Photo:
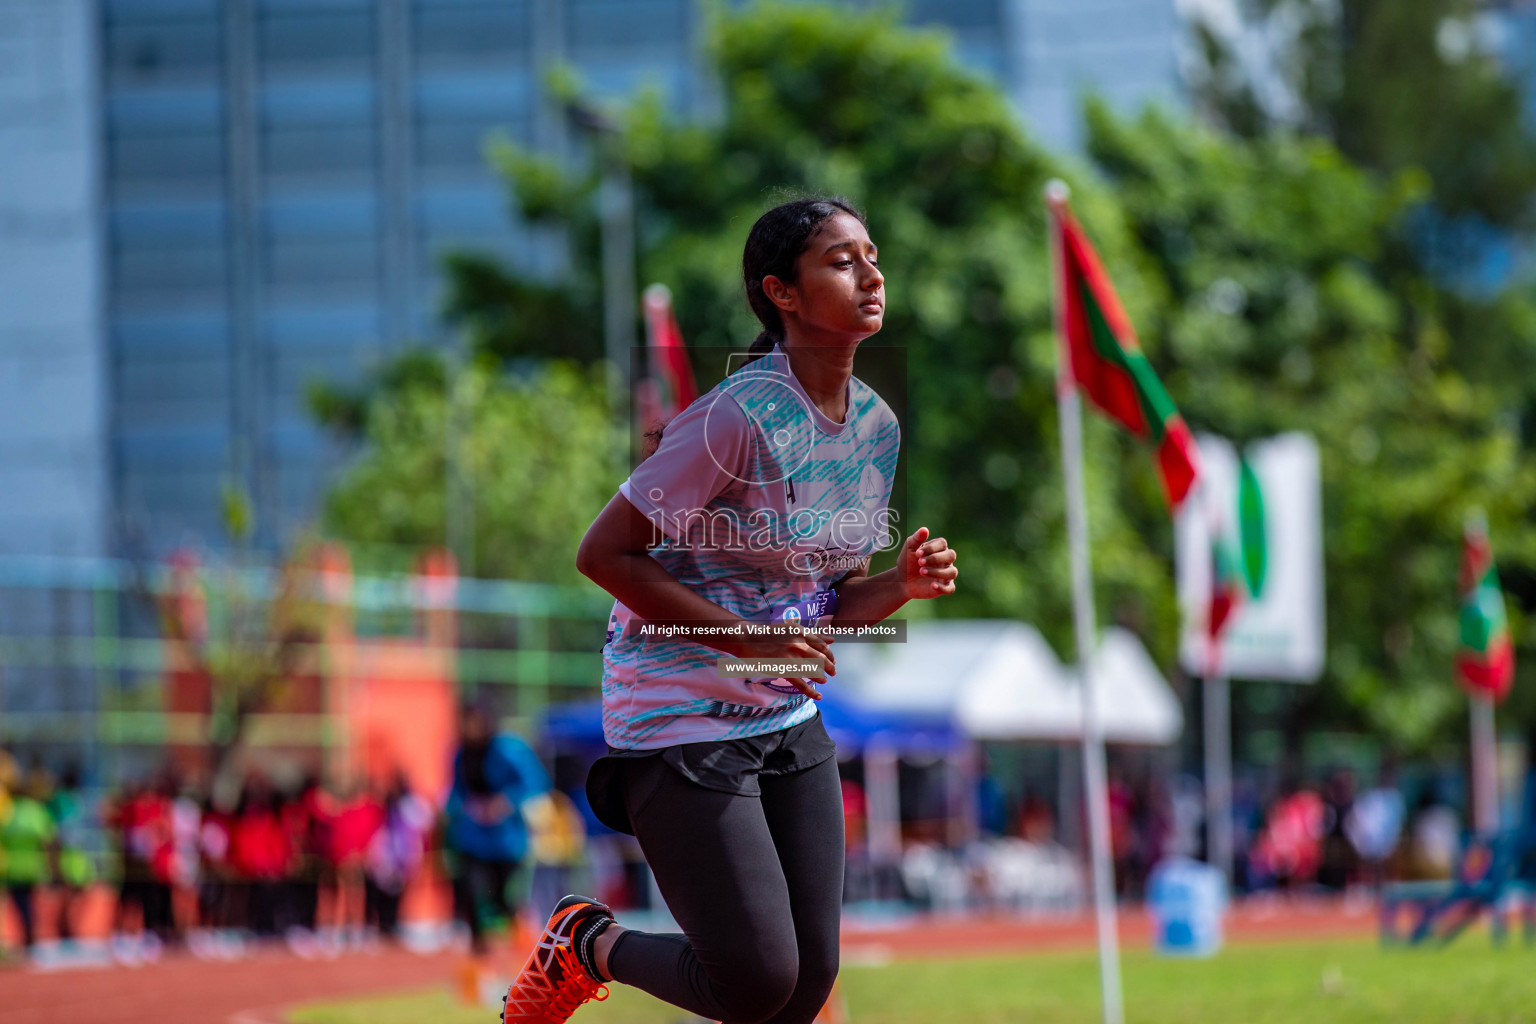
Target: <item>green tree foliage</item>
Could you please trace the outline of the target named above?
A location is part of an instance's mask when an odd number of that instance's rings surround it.
[[[1040,625],[1062,653],[1070,652],[1068,578],[1053,385],[1055,362],[1041,186],[1062,173],[1153,361],[1193,426],[1245,440],[1288,429],[1311,430],[1323,444],[1330,645],[1328,677],[1302,712],[1374,727],[1403,744],[1422,744],[1454,725],[1455,568],[1462,509],[1476,501],[1488,508],[1502,567],[1536,564],[1536,540],[1517,525],[1536,481],[1498,381],[1465,373],[1452,339],[1466,316],[1489,328],[1477,344],[1516,367],[1529,309],[1504,298],[1481,306],[1447,296],[1407,253],[1405,217],[1432,185],[1421,173],[1379,177],[1326,142],[1277,133],[1235,139],[1155,111],[1129,121],[1091,109],[1089,164],[1063,163],[1032,144],[996,87],[957,66],[942,36],[899,28],[888,15],[775,3],[715,15],[713,55],[722,99],[718,119],[679,123],[655,95],[641,95],[624,111],[618,153],[630,166],[637,199],[640,283],[666,282],[705,386],[718,377],[722,349],[744,347],[758,330],[742,296],[739,255],[752,220],[780,197],[812,191],[846,194],[866,210],[888,284],[886,327],[868,343],[905,348],[908,375],[892,404],[904,409],[905,527],[928,525],[962,552],[963,584],[944,614],[1020,618]],[[482,258],[450,262],[452,311],[480,351],[474,433],[478,569],[523,578],[572,580],[576,541],[620,479],[617,438],[604,432],[596,379],[553,361],[539,386],[502,382],[489,366],[549,353],[550,339],[590,360],[601,352],[595,179],[504,143],[494,154],[522,216],[568,240],[571,268],[564,282],[538,281]],[[1172,667],[1178,627],[1172,576],[1172,533],[1147,451],[1093,416],[1086,426],[1090,523],[1100,617],[1137,628],[1162,664]],[[334,423],[364,424],[369,452],[333,496],[328,523],[344,536],[401,543],[439,543],[443,535],[443,388],[418,374],[330,409]]]
[[[473,506],[474,570],[480,576],[567,583],[580,579],[573,564],[576,544],[619,482],[618,440],[608,418],[605,386],[598,368],[555,359],[518,376],[505,376],[491,359],[479,359],[465,371],[455,390],[466,427],[456,444]],[[419,547],[445,544],[447,529],[449,423],[442,367],[424,373],[433,361],[417,359],[414,374],[391,374],[388,385],[344,403],[324,392],[326,407],[355,406],[365,450],[328,495],[324,518],[329,533],[358,543]]]
[[[1468,382],[1448,360],[1449,334],[1433,282],[1410,276],[1394,263],[1407,211],[1423,193],[1422,177],[1410,174],[1381,183],[1320,140],[1276,134],[1242,142],[1153,113],[1125,123],[1097,105],[1090,110],[1090,156],[1109,179],[1146,257],[1142,272],[1159,300],[1142,330],[1158,338],[1168,383],[1192,423],[1242,442],[1286,430],[1311,431],[1322,446],[1329,651],[1327,678],[1312,700],[1410,745],[1428,742],[1463,706],[1449,668],[1457,645],[1453,593],[1463,515],[1470,505],[1486,504],[1503,526],[1501,552],[1506,561],[1530,555],[1533,536],[1519,521],[1536,493],[1536,471],[1493,388]]]
[[[1207,112],[1241,134],[1255,138],[1278,126],[1296,126],[1331,139],[1344,153],[1365,167],[1390,173],[1417,167],[1429,172],[1435,204],[1448,215],[1474,213],[1496,225],[1529,224],[1531,190],[1536,189],[1536,142],[1528,128],[1517,88],[1504,72],[1480,12],[1488,5],[1472,0],[1238,0],[1250,39],[1263,39],[1263,58],[1245,63],[1229,38],[1208,24],[1197,25],[1205,66],[1199,95]]]

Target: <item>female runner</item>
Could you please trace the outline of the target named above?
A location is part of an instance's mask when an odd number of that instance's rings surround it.
[[[837,976],[844,850],[841,792],[834,747],[817,713],[816,679],[836,673],[830,638],[815,627],[878,623],[909,600],[955,593],[956,552],[921,527],[906,540],[895,568],[870,577],[870,554],[891,544],[889,505],[900,431],[889,406],[851,372],[858,344],[882,328],[885,284],[861,213],[841,199],[801,199],[769,209],[750,230],[742,260],[748,301],[763,327],[744,364],[668,423],[656,452],[638,466],[589,528],[577,553],[578,568],[616,598],[604,652],[603,719],[610,754],[593,767],[586,789],[599,819],[636,837],[682,935],[626,930],[595,900],[573,895],[561,900],[506,1000],[506,1022],[564,1022],[584,1001],[606,998],[608,980],[629,984],[702,1017],[731,1024],[812,1024]],[[726,675],[721,655],[770,663],[807,659],[806,670],[768,663]],[[799,626],[765,638],[743,628],[767,621]]]

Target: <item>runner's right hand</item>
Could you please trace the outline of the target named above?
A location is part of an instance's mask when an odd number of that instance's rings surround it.
[[[831,650],[832,639],[800,626],[799,632],[789,635],[760,637],[756,636],[732,641],[721,649],[731,657],[760,660],[784,660],[806,658],[824,658],[827,677],[835,675],[835,658]],[[802,693],[814,700],[819,700],[822,695],[814,687],[815,680],[809,677],[782,677]]]

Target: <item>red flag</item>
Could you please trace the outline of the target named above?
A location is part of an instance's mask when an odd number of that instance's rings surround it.
[[[647,287],[643,295],[643,306],[647,330],[648,354],[652,372],[661,384],[660,411],[663,420],[669,420],[698,397],[698,390],[683,340],[674,315],[670,290],[660,283]]]
[[[1157,464],[1167,503],[1176,512],[1199,474],[1193,437],[1144,355],[1129,320],[1093,248],[1072,213],[1065,197],[1049,202],[1057,238],[1055,280],[1060,339],[1066,350],[1061,366],[1071,378],[1062,384],[1076,383],[1092,405],[1156,449]]]

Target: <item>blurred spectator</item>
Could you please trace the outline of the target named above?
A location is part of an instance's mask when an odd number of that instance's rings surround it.
[[[1264,869],[1253,860],[1258,835],[1262,829],[1264,819],[1258,784],[1249,776],[1244,774],[1235,777],[1232,798],[1232,826],[1234,861],[1234,880],[1239,891],[1251,892],[1261,887],[1264,881]]]
[[[139,953],[139,939],[152,928],[154,917],[150,855],[154,847],[153,796],[141,784],[131,781],[124,785],[107,807],[103,822],[114,832],[122,866],[114,924],[114,948],[120,959],[136,958]]]
[[[236,876],[245,883],[243,920],[259,936],[270,936],[278,933],[287,923],[285,885],[293,854],[288,834],[281,817],[282,799],[262,775],[252,775],[247,781],[234,817],[230,837],[230,864]]]
[[[198,923],[197,900],[201,870],[200,840],[201,822],[201,804],[190,788],[176,788],[173,775],[168,781],[174,791],[169,803],[170,839],[170,861],[166,872],[171,893],[167,896],[175,935],[179,938]]]
[[[37,888],[48,883],[50,854],[55,838],[55,826],[47,807],[51,786],[48,776],[39,768],[33,768],[28,774],[20,790],[11,797],[8,817],[0,827],[0,848],[4,851],[5,879],[10,898],[15,905],[21,926],[24,946],[30,950],[36,941],[34,898]]]
[[[840,783],[844,813],[845,839],[845,849],[856,850],[862,848],[866,841],[867,819],[867,799],[863,786],[856,780],[849,778],[843,778]]]
[[[1367,878],[1371,885],[1379,887],[1383,880],[1385,864],[1397,849],[1402,833],[1406,811],[1403,797],[1396,787],[1394,772],[1388,767],[1383,769],[1377,785],[1364,793],[1355,801],[1345,820],[1345,830],[1351,844],[1365,866]]]
[[[53,848],[54,876],[57,886],[57,935],[61,940],[71,941],[75,934],[74,911],[85,889],[96,879],[95,867],[86,851],[85,829],[86,825],[80,790],[80,774],[78,766],[70,765],[63,771],[58,785],[49,802],[49,810],[56,827],[56,838]]]
[[[354,785],[344,797],[337,800],[330,828],[330,841],[327,853],[327,872],[332,888],[333,926],[338,937],[360,936],[366,919],[364,872],[365,858],[374,837],[381,827],[384,813],[382,803],[376,796],[360,786]]]
[[[1460,851],[1460,822],[1454,810],[1439,799],[1434,785],[1425,788],[1416,804],[1411,826],[1408,856],[1408,873],[1411,878],[1426,880],[1450,878]]]
[[[1008,822],[1008,807],[1002,788],[991,771],[988,758],[984,752],[980,755],[975,790],[977,826],[984,834],[1000,837],[1006,831]]]
[[[134,960],[141,956],[153,957],[163,943],[174,931],[171,896],[172,873],[175,853],[172,799],[175,795],[174,777],[167,773],[151,784],[125,786],[105,815],[106,824],[116,831],[123,865],[116,916],[117,947],[120,958]]]
[[[525,742],[509,734],[496,734],[490,709],[474,704],[460,713],[460,749],[454,759],[451,790],[446,803],[446,844],[454,859],[455,911],[470,927],[472,949],[478,956],[486,951],[484,911],[488,908],[508,917],[514,912],[506,894],[513,873],[528,855],[529,841],[522,803],[549,790],[551,784],[541,763]]]
[[[1141,813],[1138,819],[1140,858],[1139,888],[1143,888],[1152,867],[1165,856],[1175,841],[1176,824],[1173,798],[1168,786],[1155,775],[1148,778],[1140,799]]]
[[[1170,830],[1163,855],[1196,858],[1200,855],[1200,837],[1205,815],[1204,790],[1201,781],[1188,773],[1181,773],[1174,778],[1168,801]]]
[[[284,805],[283,818],[293,850],[293,860],[288,897],[293,925],[310,933],[316,931],[321,882],[327,863],[325,855],[331,842],[330,830],[334,822],[335,808],[333,799],[323,789],[317,776],[310,774],[305,777],[295,798]]]
[[[0,826],[9,819],[12,806],[12,794],[18,788],[19,778],[16,763],[7,750],[0,748]]]
[[[1325,790],[1326,816],[1322,855],[1317,880],[1322,887],[1337,892],[1342,892],[1356,876],[1357,870],[1355,851],[1346,834],[1346,824],[1355,801],[1355,782],[1352,772],[1341,770],[1331,774]]]
[[[206,929],[226,929],[234,927],[240,921],[237,892],[234,883],[233,867],[229,861],[233,816],[219,809],[209,797],[202,805],[199,823],[198,846],[200,864],[198,905],[201,925]]]
[[[1325,808],[1321,797],[1311,789],[1288,782],[1282,789],[1282,795],[1272,806],[1263,830],[1254,845],[1251,858],[1281,889],[1289,889],[1313,880],[1321,863],[1322,840],[1325,826]]]
[[[1025,797],[1020,810],[1018,832],[1020,837],[1029,843],[1054,843],[1055,835],[1054,815],[1049,803],[1037,793],[1031,793]]]
[[[367,922],[385,936],[393,938],[398,936],[400,903],[405,889],[418,872],[423,859],[426,838],[432,828],[434,816],[429,804],[411,791],[408,778],[403,771],[397,770],[391,783],[377,798],[382,811],[382,819],[369,844],[366,855],[365,908]]]
[[[1111,854],[1113,859],[1115,884],[1118,895],[1124,895],[1137,867],[1138,841],[1136,822],[1138,810],[1136,798],[1131,788],[1117,772],[1112,771],[1108,784],[1108,809]]]
[[[562,896],[576,888],[574,872],[584,859],[586,832],[580,811],[570,796],[553,787],[542,797],[537,797],[525,803],[525,816],[529,825],[534,866],[530,897],[536,906],[553,906]]]
[[[10,820],[13,808],[12,793],[17,783],[15,762],[4,748],[0,748],[0,829]],[[6,883],[7,871],[5,849],[0,844],[0,911],[4,908],[9,899]],[[0,934],[0,958],[6,952],[3,934]]]
[[[173,898],[177,878],[176,805],[180,788],[175,774],[168,769],[161,772],[152,791],[146,794],[146,820],[141,839],[147,852],[150,871],[148,910],[145,925],[162,944],[178,937]]]

